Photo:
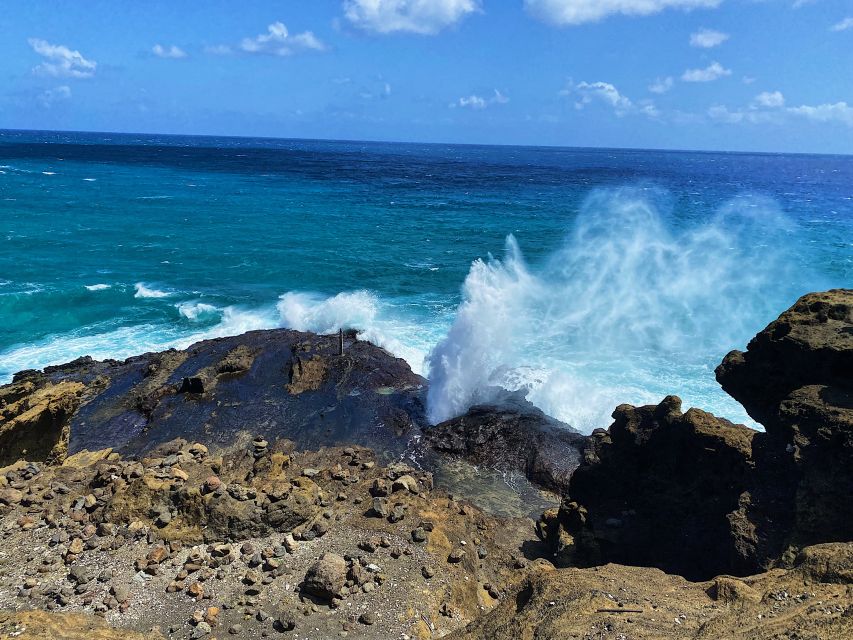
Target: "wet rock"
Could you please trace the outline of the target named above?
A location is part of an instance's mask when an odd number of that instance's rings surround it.
[[[426,441],[431,447],[440,452],[459,456],[473,464],[522,473],[532,482],[546,488],[561,492],[566,490],[570,477],[579,464],[585,438],[568,425],[549,417],[521,397],[509,396],[502,404],[474,406],[465,414],[434,426],[425,432]]]
[[[204,384],[202,379],[198,377],[186,377],[182,379],[181,385],[178,391],[180,393],[189,393],[200,394],[204,393]]]

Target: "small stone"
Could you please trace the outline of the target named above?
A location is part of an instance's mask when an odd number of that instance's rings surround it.
[[[383,518],[389,515],[387,498],[381,497],[375,497],[372,502],[372,506],[367,515],[374,517]]]
[[[423,527],[418,527],[411,532],[411,537],[413,541],[417,543],[421,543],[426,542],[427,538],[427,533]]]
[[[292,631],[296,626],[296,619],[293,613],[289,611],[285,611],[280,613],[274,624],[275,629],[280,632]]]
[[[169,552],[167,548],[163,545],[158,545],[151,550],[147,556],[147,559],[149,562],[158,564],[166,560],[169,556]]]
[[[221,488],[222,484],[221,480],[215,475],[211,475],[204,481],[203,488],[203,493],[213,493],[217,491]]]
[[[363,613],[359,618],[359,620],[362,624],[370,626],[376,623],[376,617],[373,613],[368,611]]]
[[[130,596],[130,589],[125,585],[113,585],[110,590],[111,593],[119,603],[129,600]]]
[[[404,490],[416,494],[420,492],[420,488],[416,479],[412,476],[407,474],[399,477],[393,482],[392,491],[397,491]]]
[[[424,578],[428,579],[432,578],[435,574],[435,570],[432,567],[428,566],[423,566],[421,570],[421,572]]]
[[[211,633],[212,629],[208,623],[201,621],[195,627],[192,632],[191,637],[195,639],[201,638]]]
[[[230,626],[227,632],[232,635],[241,635],[243,631],[243,627],[241,624],[237,623]]]
[[[319,470],[312,468],[306,468],[302,470],[302,475],[308,478],[313,478],[317,476],[321,473]]]
[[[188,595],[189,595],[197,600],[201,600],[204,596],[204,588],[202,584],[195,582],[188,587],[187,590]]]
[[[453,563],[458,563],[464,559],[466,551],[460,548],[456,548],[451,551],[448,557],[448,562]]]

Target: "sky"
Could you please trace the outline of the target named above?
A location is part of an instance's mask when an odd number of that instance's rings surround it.
[[[282,0],[130,1],[0,0],[0,128],[466,143],[837,153],[853,153],[853,2],[849,0]]]

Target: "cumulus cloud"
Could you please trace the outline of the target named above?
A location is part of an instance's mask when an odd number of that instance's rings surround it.
[[[591,83],[584,81],[576,84],[570,81],[558,94],[562,96],[573,96],[575,100],[574,105],[578,111],[595,102],[602,103],[612,108],[617,116],[621,117],[633,113],[639,113],[654,118],[661,114],[652,102],[647,101],[636,104],[629,98],[621,93],[613,84],[600,81]]]
[[[804,105],[793,107],[786,107],[786,101],[782,93],[778,91],[759,93],[746,108],[732,110],[725,106],[719,105],[712,106],[708,111],[708,116],[714,121],[732,124],[748,123],[753,124],[771,123],[776,124],[782,124],[793,117],[805,119],[815,123],[828,124],[834,123],[853,127],[853,107],[845,102],[829,103],[817,105]]]
[[[596,22],[615,14],[644,16],[654,14],[670,8],[688,9],[703,8],[716,8],[723,0],[524,0],[525,7],[534,16],[544,21],[561,26]]]
[[[782,93],[778,91],[772,92],[763,92],[757,95],[753,101],[752,106],[756,108],[782,108],[785,104],[785,99]]]
[[[57,77],[88,78],[93,76],[97,66],[96,62],[85,58],[79,51],[73,50],[63,45],[54,45],[42,39],[31,38],[27,41],[35,52],[44,58],[42,63],[32,69],[36,73]]]
[[[716,80],[722,77],[731,75],[732,71],[725,68],[717,62],[712,62],[709,66],[703,69],[690,69],[685,71],[680,79],[685,82],[708,82]]]
[[[666,77],[664,78],[657,78],[652,84],[648,86],[648,90],[653,93],[659,94],[663,94],[669,91],[673,87],[674,83],[674,79],[671,77]]]
[[[837,122],[848,126],[853,127],[853,107],[842,101],[832,104],[823,104],[815,106],[811,106],[805,105],[797,107],[792,107],[787,110],[791,114],[805,118],[814,122],[825,123]]]
[[[164,46],[158,43],[153,46],[151,51],[154,55],[161,58],[178,59],[186,58],[187,54],[184,50],[174,45],[168,46]]]
[[[67,100],[71,98],[72,92],[70,87],[66,85],[62,85],[52,89],[48,89],[41,93],[38,97],[39,102],[46,108],[52,107],[55,103]]]
[[[690,36],[690,45],[697,48],[702,48],[709,49],[718,46],[730,38],[729,34],[710,29],[701,29]]]
[[[256,54],[263,54],[281,56],[288,56],[309,51],[322,51],[326,50],[326,45],[315,36],[310,30],[297,34],[290,34],[286,26],[281,22],[276,21],[268,26],[267,32],[251,38],[244,38],[240,44],[240,50],[247,53]]]
[[[853,28],[853,17],[848,17],[835,24],[831,27],[831,31],[836,32],[841,32]]]
[[[504,94],[495,88],[492,96],[486,98],[476,95],[461,97],[456,101],[449,104],[449,108],[469,108],[475,110],[481,110],[496,104],[505,104],[509,102],[509,98]]]
[[[354,26],[365,31],[383,34],[398,32],[407,32],[425,35],[433,35],[459,22],[471,13],[479,10],[479,0],[344,0],[343,6],[345,18]]]

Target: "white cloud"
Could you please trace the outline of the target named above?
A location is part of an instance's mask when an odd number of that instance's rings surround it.
[[[472,95],[459,98],[457,101],[449,104],[449,108],[470,108],[474,110],[481,110],[486,108],[491,105],[498,104],[505,104],[509,102],[509,98],[498,90],[494,89],[493,96],[486,98],[476,95]]]
[[[88,78],[93,76],[97,66],[96,62],[85,58],[79,51],[72,50],[63,45],[53,45],[42,39],[30,38],[28,42],[35,52],[45,59],[42,63],[33,68],[33,72],[58,77]]]
[[[797,107],[791,107],[787,109],[788,112],[797,116],[803,117],[814,122],[823,123],[838,122],[853,127],[853,107],[844,102],[840,102],[832,104],[825,104],[814,106],[805,105]]]
[[[639,113],[654,118],[660,116],[660,112],[651,101],[644,101],[637,105],[630,99],[621,93],[613,84],[601,81],[591,83],[586,81],[575,84],[570,82],[558,94],[562,96],[576,96],[574,105],[576,109],[581,110],[594,102],[599,102],[612,107],[618,118],[633,113]]]
[[[783,107],[785,104],[785,99],[782,93],[778,91],[772,92],[762,92],[755,97],[752,104],[753,108],[765,108],[770,109]]]
[[[343,6],[346,19],[357,28],[371,32],[385,34],[397,32],[407,32],[425,35],[433,35],[457,23],[470,14],[479,10],[479,0],[344,0]]]
[[[845,31],[849,29],[853,28],[853,17],[848,17],[835,24],[831,27],[831,31],[838,32]]]
[[[648,90],[653,93],[659,94],[663,94],[669,91],[673,87],[674,83],[674,79],[671,77],[666,77],[664,78],[657,78],[652,84],[648,86]]]
[[[758,124],[769,123],[779,125],[783,124],[792,117],[802,118],[816,123],[827,124],[836,123],[853,127],[853,107],[845,102],[829,103],[818,105],[803,105],[795,107],[785,107],[785,99],[780,91],[760,93],[746,109],[729,110],[727,106],[715,105],[708,110],[708,116],[714,121],[732,124],[739,124],[743,123]]]
[[[463,107],[469,107],[476,110],[487,108],[487,103],[484,98],[476,95],[473,95],[459,98],[458,103],[451,103],[450,107],[452,108],[456,106]]]
[[[291,35],[285,25],[279,21],[268,25],[267,32],[252,38],[243,38],[239,48],[246,53],[275,55],[280,56],[288,56],[307,51],[324,51],[327,47],[310,31]]]
[[[72,94],[71,88],[65,84],[54,88],[46,90],[38,96],[38,100],[44,107],[48,108],[52,107],[54,103],[67,100],[71,98]]]
[[[703,69],[691,69],[685,71],[681,78],[685,82],[708,82],[716,80],[722,77],[731,75],[731,70],[725,68],[717,62],[713,62],[707,67]]]
[[[703,48],[707,49],[716,47],[728,40],[730,36],[722,32],[710,29],[701,29],[690,36],[690,45],[697,48]]]
[[[165,47],[158,43],[152,49],[152,53],[156,56],[162,58],[179,59],[187,57],[187,53],[177,46],[173,45]]]
[[[576,25],[598,21],[615,14],[644,16],[654,14],[670,8],[688,9],[701,8],[716,8],[723,0],[524,0],[525,7],[531,14],[540,19],[559,26]]]

